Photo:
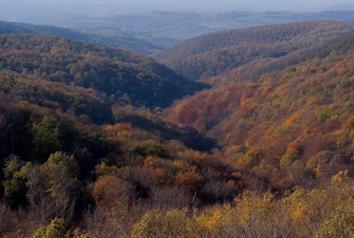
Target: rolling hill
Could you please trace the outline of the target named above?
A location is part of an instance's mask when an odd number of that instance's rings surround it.
[[[226,42],[224,33],[215,33],[202,48],[190,49],[198,52],[207,47],[206,61],[224,49],[231,54],[230,59],[213,61],[208,67],[215,73],[196,71],[197,77],[215,85],[210,86],[187,78],[145,56],[92,43],[85,43],[63,38],[20,31],[0,35],[0,237],[68,237],[72,238],[149,237],[220,237],[265,238],[284,237],[295,238],[312,237],[316,238],[351,237],[353,224],[354,126],[354,35],[349,26],[336,22],[300,23],[235,31]],[[245,57],[235,63],[234,55]]]
[[[145,106],[150,108],[161,107],[166,107],[174,101],[186,95],[191,94],[205,87],[203,84],[193,82],[175,73],[171,70],[143,56],[133,54],[127,51],[103,47],[98,45],[75,42],[66,39],[44,36],[11,34],[0,36],[0,69],[4,69],[29,76],[38,76],[50,81],[93,89],[105,94],[108,97],[120,104],[131,104],[137,106]]]
[[[353,27],[340,22],[333,22],[323,21],[321,22],[308,22],[296,23],[258,27],[220,32],[213,33],[198,37],[186,41],[176,46],[157,54],[155,58],[160,62],[191,79],[196,80],[204,79],[221,74],[252,62],[257,62],[266,59],[275,59],[283,57],[300,50],[305,50],[323,43],[332,39],[340,34],[346,33]]]
[[[148,58],[125,51],[92,44],[81,43],[61,38],[28,34],[11,34],[0,36],[0,237],[32,237],[41,226],[51,221],[56,216],[72,224],[80,221],[93,206],[106,206],[110,210],[119,203],[123,202],[132,207],[138,204],[158,203],[163,207],[177,207],[195,203],[206,205],[220,201],[229,200],[241,192],[243,185],[239,178],[231,174],[233,170],[219,159],[207,153],[217,147],[215,140],[206,138],[191,127],[179,126],[166,122],[154,115],[145,108],[154,109],[160,106],[167,106],[174,100],[200,89],[205,85],[190,81]],[[99,194],[109,188],[124,190],[122,197],[115,193],[108,192],[108,197],[104,198]],[[215,182],[226,187],[223,191],[215,191],[212,186]],[[109,197],[114,198],[110,203]],[[138,209],[144,213],[145,209]]]
[[[125,35],[145,41],[150,42],[154,45],[164,48],[168,48],[188,39],[209,33],[227,30],[246,28],[259,26],[290,23],[308,21],[342,21],[348,23],[354,22],[354,12],[352,7],[344,7],[336,9],[330,9],[322,11],[310,12],[282,11],[259,11],[255,12],[248,10],[232,10],[224,12],[203,12],[196,9],[168,11],[158,11],[139,13],[120,13],[118,12],[111,16],[90,16],[79,14],[59,14],[54,16],[36,15],[25,18],[26,20],[36,24],[47,24],[68,27],[75,30],[86,33],[100,35]]]
[[[46,111],[52,111],[70,118],[75,122],[96,125],[123,123],[146,132],[151,137],[166,141],[173,140],[179,140],[187,146],[199,150],[208,151],[216,146],[215,141],[202,136],[194,128],[180,127],[163,121],[150,115],[151,113],[140,113],[139,111],[146,111],[168,106],[175,100],[201,89],[205,88],[205,85],[190,81],[148,58],[141,55],[136,55],[127,51],[109,48],[97,45],[77,42],[62,38],[29,34],[9,34],[0,36],[0,97],[7,100],[11,98],[15,105],[24,105]],[[133,108],[127,112],[126,108]]]
[[[215,85],[224,85],[235,82],[244,81],[255,81],[263,74],[276,72],[281,70],[315,58],[323,59],[333,54],[346,55],[350,55],[352,52],[352,37],[350,32],[346,34],[339,38],[335,38],[325,43],[317,45],[313,47],[300,50],[294,52],[289,54],[282,57],[274,58],[268,58],[256,61],[254,61],[221,74],[207,79],[205,81],[210,84]]]

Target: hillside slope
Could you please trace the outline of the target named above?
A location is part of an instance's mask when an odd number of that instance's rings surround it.
[[[215,141],[204,137],[192,128],[173,125],[153,116],[137,112],[168,104],[187,93],[191,93],[203,85],[189,81],[150,59],[124,51],[52,37],[14,34],[0,36],[0,237],[32,237],[43,224],[49,224],[54,216],[64,220],[72,227],[84,225],[90,213],[103,208],[106,215],[118,204],[125,215],[113,217],[136,220],[139,216],[132,215],[136,206],[141,215],[151,208],[148,204],[154,204],[158,207],[185,207],[191,204],[205,205],[223,201],[230,201],[243,190],[243,185],[239,178],[232,175],[232,169],[216,157],[206,153],[217,146]],[[226,188],[218,192],[212,187],[216,183]],[[124,111],[124,106],[132,109]],[[128,230],[132,227],[129,221]],[[109,189],[122,192],[113,192]]]
[[[282,57],[274,58],[268,58],[251,62],[211,78],[205,80],[207,83],[218,86],[241,81],[257,81],[262,74],[267,74],[277,72],[292,66],[296,66],[298,64],[315,58],[322,59],[332,55],[332,56],[339,55],[349,55],[353,53],[353,45],[352,47],[353,36],[352,32],[344,34],[340,37],[335,38],[325,43],[316,45],[316,46],[304,49],[298,50]]]
[[[332,39],[341,34],[349,31],[351,26],[338,22],[324,22],[308,22],[266,26],[235,30],[213,33],[188,40],[176,46],[166,50],[156,56],[157,60],[189,78],[196,80],[201,79],[205,79],[211,76],[215,76],[251,62],[256,62],[263,59],[271,58],[273,59],[285,56],[298,50],[304,50],[316,46]]]
[[[173,122],[192,126],[218,140],[224,147],[225,157],[229,158],[236,167],[259,178],[265,179],[274,186],[289,186],[293,184],[309,184],[315,179],[321,180],[329,178],[340,170],[349,169],[350,175],[354,172],[352,167],[354,131],[353,132],[354,104],[354,34],[345,36],[345,41],[339,39],[335,42],[348,42],[345,52],[334,51],[328,57],[321,59],[316,57],[272,74],[264,74],[255,82],[240,82],[226,85],[203,91],[191,97],[177,103],[167,111],[166,117]]]
[[[0,69],[4,69],[22,74],[42,77],[50,81],[71,85],[94,89],[102,93],[121,104],[131,104],[137,106],[145,106],[151,108],[168,106],[175,100],[205,87],[203,84],[195,83],[183,77],[178,75],[166,67],[156,63],[152,60],[143,56],[135,55],[127,51],[103,47],[98,45],[79,43],[64,39],[46,36],[24,35],[13,34],[0,36]]]
[[[49,234],[58,237],[90,237],[94,238],[127,237],[241,237],[304,237],[351,237],[354,211],[353,181],[354,167],[354,33],[344,35],[305,54],[289,55],[289,61],[280,61],[272,67],[271,63],[255,70],[255,81],[233,79],[231,74],[224,74],[225,82],[199,92],[205,85],[191,81],[146,57],[93,44],[85,44],[54,37],[16,34],[0,36],[0,237],[44,237]],[[179,99],[165,113],[169,123],[160,118],[160,107],[167,107],[174,99]],[[203,136],[191,126],[217,139],[223,147],[217,146],[214,140]]]

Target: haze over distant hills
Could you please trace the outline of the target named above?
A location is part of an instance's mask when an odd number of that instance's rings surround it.
[[[166,48],[182,41],[202,34],[223,30],[284,23],[319,20],[337,20],[347,22],[354,22],[354,11],[346,10],[338,10],[334,11],[304,12],[279,11],[262,12],[246,11],[235,11],[206,13],[195,11],[158,11],[135,14],[133,13],[117,14],[101,17],[96,17],[83,14],[79,15],[75,14],[51,16],[51,17],[46,16],[26,17],[25,21],[37,24],[48,24],[66,27],[89,34],[99,34],[113,37],[124,36],[142,40],[157,46]]]
[[[77,0],[64,0],[60,1],[52,0],[28,0],[24,1],[20,0],[14,0],[12,1],[1,1],[2,11],[6,15],[18,16],[46,14],[56,13],[62,15],[67,13],[86,14],[98,16],[109,15],[131,12],[139,13],[140,14],[155,10],[162,11],[177,11],[192,10],[202,12],[219,12],[236,10],[249,11],[320,11],[332,9],[348,10],[351,6],[352,10],[354,6],[352,0],[299,0],[295,2],[291,1],[275,0],[265,0],[261,1],[255,0],[218,0],[217,2],[212,0],[182,0],[176,1],[154,0]]]
[[[277,0],[255,1],[256,0],[244,1],[219,0],[217,4],[211,0],[173,1],[151,0],[138,1],[118,0],[119,1],[107,0],[100,1],[96,0],[83,1],[79,0],[49,1],[35,0],[22,1],[14,0],[18,3],[4,1],[0,2],[0,20],[5,20],[30,23],[42,25],[49,25],[65,27],[87,34],[110,38],[99,41],[109,41],[113,44],[121,45],[140,52],[151,53],[163,48],[167,48],[189,38],[208,33],[223,30],[265,25],[304,21],[323,20],[337,20],[347,22],[354,22],[354,4],[350,1],[345,0],[333,2],[329,1],[307,0],[301,0],[294,3]]]
[[[338,20],[348,22],[354,22],[354,4],[348,0],[337,0],[334,4],[332,1],[302,0],[292,3],[288,1],[273,0],[259,1],[252,0],[244,1],[219,0],[217,4],[209,0],[175,1],[149,0],[141,1],[135,0],[131,1],[123,0],[105,0],[101,1],[95,0],[85,1],[79,0],[67,1],[56,1],[50,0],[46,1],[36,0],[20,1],[16,3],[4,1],[0,3],[0,14],[3,20],[7,20],[68,27],[84,33],[143,40],[159,47],[169,47],[183,40],[203,34],[222,30],[299,21],[324,20]]]
[[[106,35],[92,34],[79,32],[74,30],[62,27],[58,27],[46,25],[36,25],[23,23],[0,21],[0,34],[23,33],[29,34],[50,35],[60,37],[62,37],[73,40],[87,42],[93,42],[101,44],[107,46],[115,48],[122,48],[131,50],[140,53],[149,54],[161,50],[161,48],[147,42],[123,35],[110,36]]]

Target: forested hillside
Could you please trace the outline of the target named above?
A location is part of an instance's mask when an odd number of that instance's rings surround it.
[[[217,146],[215,141],[204,137],[193,129],[165,122],[147,110],[169,105],[173,100],[203,88],[203,84],[192,82],[148,58],[125,51],[53,37],[17,34],[0,36],[0,225],[0,237],[42,237],[40,227],[53,221],[55,228],[69,234],[78,222],[90,233],[101,232],[95,226],[102,222],[114,226],[106,220],[120,218],[110,211],[126,213],[122,218],[129,216],[134,221],[151,208],[150,203],[155,207],[182,207],[192,204],[211,204],[217,201],[230,200],[242,191],[242,183],[220,159],[207,153]],[[225,185],[228,189],[218,192],[212,187],[214,182]],[[129,234],[132,224],[125,220],[127,226],[119,234]],[[105,219],[95,219],[104,213]],[[66,236],[62,233],[58,237]]]
[[[295,23],[242,29],[213,33],[188,40],[176,46],[159,53],[155,58],[160,62],[167,65],[171,68],[189,78],[194,80],[203,79],[223,73],[252,62],[257,62],[264,59],[276,59],[290,54],[299,50],[308,49],[321,44],[332,39],[340,34],[348,32],[352,27],[340,22],[305,22],[303,23]]]
[[[99,127],[93,124],[81,122],[79,118],[23,101],[10,100],[6,97],[2,97],[0,107],[1,112],[0,143],[1,168],[2,166],[0,193],[1,200],[0,207],[0,233],[2,237],[31,237],[40,226],[47,224],[54,218],[63,218],[72,228],[80,219],[86,219],[80,223],[92,232],[101,232],[96,226],[107,225],[107,234],[119,231],[121,235],[128,234],[131,225],[128,218],[133,222],[152,207],[183,207],[192,204],[210,204],[216,201],[230,200],[241,191],[242,184],[237,177],[232,176],[232,170],[215,157],[186,148],[181,142],[163,139],[150,131],[134,128],[130,123],[117,123]],[[128,222],[120,232],[112,221]],[[213,190],[214,181],[227,187],[222,191]],[[96,210],[90,210],[91,206],[96,206]],[[118,216],[116,212],[127,215]],[[192,142],[196,143],[195,134]],[[102,215],[106,218],[97,218]]]
[[[175,100],[185,95],[190,94],[205,87],[203,84],[195,83],[183,77],[178,75],[164,66],[156,63],[152,60],[143,56],[135,55],[127,51],[103,47],[96,45],[79,43],[64,39],[45,36],[23,35],[8,35],[0,36],[0,69],[5,69],[29,76],[44,78],[53,82],[59,82],[64,84],[94,89],[105,94],[108,97],[122,104],[131,104],[137,106],[144,106],[152,108],[157,107],[164,107],[169,105]]]
[[[0,85],[1,83],[0,93],[3,97],[10,98],[15,101],[19,101],[26,102],[64,113],[69,113],[82,119],[82,120],[91,121],[99,124],[113,122],[113,114],[111,108],[112,103],[110,101],[104,94],[94,90],[71,86],[49,81],[39,77],[31,76],[26,76],[3,70],[0,74]]]
[[[189,79],[147,57],[122,50],[50,36],[16,33],[0,35],[0,238],[67,238],[156,238],[182,237],[189,238],[223,237],[250,238],[353,238],[354,109],[354,32],[348,32],[349,27],[337,22],[317,22],[248,29],[210,35],[203,47],[193,46],[197,58],[188,53],[179,61],[180,72],[191,72],[194,79],[202,78],[215,85],[210,86]],[[227,61],[219,60],[221,49],[231,52]],[[206,64],[212,73],[199,65],[204,60],[213,60]],[[198,58],[205,46],[207,54]],[[246,57],[238,61],[235,55]]]
[[[311,186],[329,178],[340,171],[348,169],[349,174],[353,174],[353,151],[354,81],[354,34],[344,36],[345,40],[339,39],[335,42],[341,42],[344,51],[339,50],[334,46],[332,54],[322,59],[317,57],[290,67],[272,74],[264,74],[255,82],[239,82],[206,90],[196,95],[176,103],[167,113],[167,118],[174,122],[192,126],[218,140],[224,147],[224,157],[238,169],[249,174],[250,182],[255,186],[265,183],[276,189],[281,189],[298,184],[305,186]]]
[[[325,43],[316,45],[316,46],[299,50],[282,57],[274,58],[268,58],[251,62],[221,74],[214,77],[210,77],[204,81],[214,85],[224,85],[230,83],[241,81],[257,81],[262,74],[277,72],[288,67],[294,66],[300,63],[316,58],[322,59],[334,54],[343,55],[353,55],[353,48],[352,44],[353,40],[353,32],[348,32],[338,39],[338,37]]]
[[[77,41],[88,42],[93,42],[101,44],[110,47],[128,49],[139,53],[150,54],[162,49],[152,44],[135,38],[122,35],[111,36],[94,34],[84,33],[61,27],[50,26],[42,25],[36,25],[21,23],[12,22],[0,21],[0,34],[6,34],[17,33],[30,34],[41,35],[54,36],[61,37]]]

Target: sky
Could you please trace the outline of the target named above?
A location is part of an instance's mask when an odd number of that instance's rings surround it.
[[[144,12],[156,10],[178,11],[185,10],[208,11],[246,10],[268,11],[271,10],[277,11],[281,10],[304,11],[319,10],[328,9],[332,7],[341,7],[345,9],[347,5],[354,6],[354,0],[0,0],[0,18],[8,16],[22,16],[44,14],[69,14],[67,13],[94,15],[107,15],[118,14],[124,12]]]

